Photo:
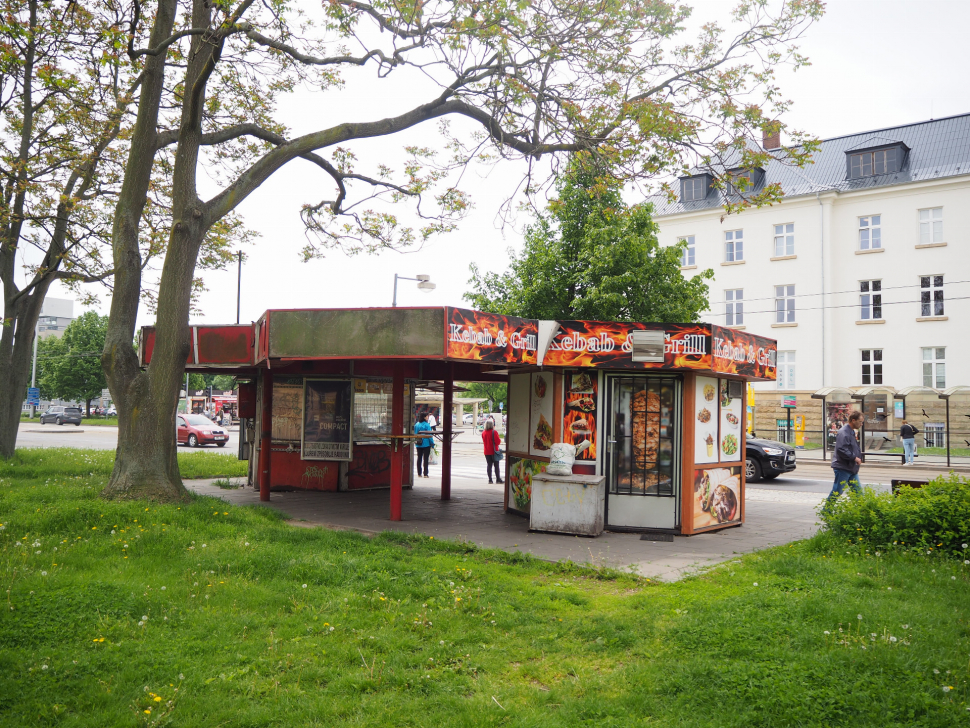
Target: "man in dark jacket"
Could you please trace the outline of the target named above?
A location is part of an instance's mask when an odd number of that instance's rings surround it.
[[[863,421],[863,414],[857,410],[850,414],[848,423],[838,431],[831,463],[835,476],[834,484],[831,492],[826,501],[825,508],[829,507],[841,494],[849,486],[856,492],[861,492],[861,486],[858,478],[858,474],[862,461],[860,448],[855,431],[861,428]]]

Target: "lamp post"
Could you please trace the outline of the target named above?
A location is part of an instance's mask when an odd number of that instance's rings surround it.
[[[392,306],[396,308],[397,286],[398,280],[407,280],[418,281],[418,289],[426,293],[428,293],[436,288],[436,284],[430,281],[430,275],[424,274],[418,274],[415,278],[406,277],[395,274],[394,279]]]
[[[237,252],[238,273],[237,274],[237,309],[236,324],[238,325],[240,322],[241,291],[241,276],[242,254],[241,250]]]

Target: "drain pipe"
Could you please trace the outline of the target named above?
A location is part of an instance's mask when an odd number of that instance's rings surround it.
[[[822,334],[821,339],[822,377],[822,386],[826,387],[826,373],[825,342],[826,338],[825,333],[825,313],[826,309],[825,288],[825,271],[824,248],[824,207],[821,201],[819,191],[816,189],[816,197],[819,204],[820,218],[819,216],[820,232],[821,287],[821,330]]]

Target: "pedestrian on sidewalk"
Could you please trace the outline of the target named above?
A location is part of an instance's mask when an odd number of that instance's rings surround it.
[[[490,420],[486,420],[482,436],[484,448],[484,453],[487,465],[488,483],[492,484],[492,470],[494,467],[495,477],[495,482],[502,484],[503,482],[500,472],[500,463],[502,458],[501,451],[501,439],[498,433],[494,428],[494,421]]]
[[[432,431],[436,431],[437,425],[437,421],[433,413],[434,412],[429,412],[427,421]]]
[[[417,464],[417,477],[429,477],[428,473],[430,452],[433,442],[431,437],[425,437],[416,440]],[[431,432],[433,428],[427,423],[427,414],[420,414],[418,420],[414,427],[414,434],[419,435],[426,432]],[[423,464],[423,476],[422,473],[422,462]]]
[[[859,469],[862,462],[861,451],[855,432],[862,427],[863,415],[860,411],[853,411],[849,417],[848,423],[838,431],[831,463],[835,476],[832,490],[826,500],[823,510],[827,510],[843,492],[846,487],[851,487],[854,492],[861,492],[861,487],[858,476]]]
[[[915,436],[919,431],[917,428],[909,424],[906,420],[902,420],[902,424],[900,430],[900,436],[904,450],[904,465],[914,465],[914,461],[916,446]]]

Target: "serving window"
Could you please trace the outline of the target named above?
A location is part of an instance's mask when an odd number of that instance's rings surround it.
[[[618,377],[612,380],[612,415],[610,443],[612,454],[610,493],[620,495],[675,497],[676,442],[678,427],[675,405],[677,392],[677,381],[666,377]]]

